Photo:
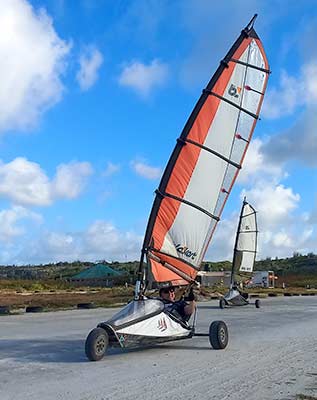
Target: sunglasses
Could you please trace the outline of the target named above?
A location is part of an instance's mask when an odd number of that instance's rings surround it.
[[[176,291],[172,288],[168,289],[166,289],[162,290],[162,293],[166,294],[170,293],[174,293]]]

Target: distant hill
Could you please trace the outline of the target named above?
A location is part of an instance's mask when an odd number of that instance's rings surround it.
[[[0,266],[0,279],[66,279],[87,269],[96,264],[91,262],[76,261],[70,263],[64,262],[36,265],[15,266],[15,265]],[[310,253],[306,255],[302,255],[298,253],[294,253],[293,257],[285,258],[268,258],[256,262],[254,270],[273,270],[279,277],[288,276],[304,276],[317,275],[317,255]],[[109,262],[102,260],[97,263],[105,263],[115,270],[126,273],[124,274],[129,277],[131,282],[135,280],[138,268],[139,262],[135,261],[121,263],[119,262]],[[202,269],[208,271],[231,270],[231,261],[222,261],[216,262],[204,261],[202,264]]]

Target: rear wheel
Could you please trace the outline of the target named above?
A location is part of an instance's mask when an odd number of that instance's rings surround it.
[[[220,299],[219,303],[219,307],[222,309],[226,308],[225,307],[225,300],[224,299]]]
[[[87,337],[85,344],[85,351],[87,358],[91,361],[98,361],[102,359],[105,354],[106,351],[108,346],[109,340],[107,332],[104,329],[100,328],[96,328],[91,331]]]
[[[215,321],[211,323],[209,330],[209,339],[211,346],[215,349],[223,349],[227,346],[229,338],[228,331],[228,329],[224,321]]]
[[[255,301],[255,306],[256,308],[260,308],[260,300],[258,299],[256,300]]]

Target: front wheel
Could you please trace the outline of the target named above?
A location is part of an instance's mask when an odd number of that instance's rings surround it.
[[[258,299],[256,300],[255,301],[255,306],[256,308],[260,308],[260,300]]]
[[[220,299],[219,302],[219,307],[222,309],[226,308],[225,307],[225,300],[224,299]]]
[[[87,337],[85,344],[85,351],[87,358],[91,361],[98,361],[102,359],[105,354],[106,351],[108,346],[109,340],[107,332],[104,329],[100,328],[96,328],[91,331]]]
[[[209,340],[212,347],[212,348],[217,349],[223,349],[227,346],[229,338],[227,325],[222,321],[215,321],[211,323],[209,330]]]

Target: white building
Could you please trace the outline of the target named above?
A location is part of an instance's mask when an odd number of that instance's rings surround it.
[[[274,288],[275,286],[275,281],[277,278],[274,273],[273,271],[254,271],[252,277],[248,283],[246,287],[257,287],[270,288]]]

